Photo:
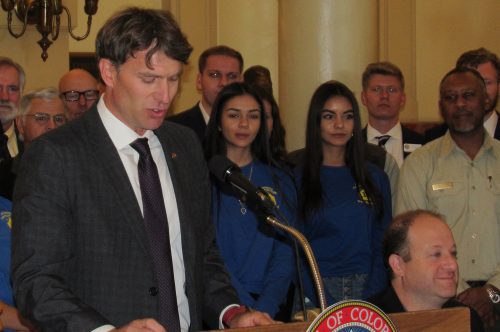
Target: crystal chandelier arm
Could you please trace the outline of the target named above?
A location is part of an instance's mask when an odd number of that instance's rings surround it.
[[[62,6],[63,9],[66,13],[68,17],[68,29],[70,36],[74,39],[78,41],[80,41],[84,39],[89,35],[91,27],[92,21],[92,15],[88,15],[87,28],[87,29],[86,33],[82,36],[77,36],[73,34],[73,27],[71,21],[71,16],[69,11],[66,6]]]

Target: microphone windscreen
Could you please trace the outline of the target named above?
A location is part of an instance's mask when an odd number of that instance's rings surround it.
[[[211,158],[211,159],[208,164],[208,167],[210,171],[219,181],[224,182],[226,181],[227,171],[232,168],[238,169],[238,167],[231,161],[226,157],[221,155],[216,155]]]

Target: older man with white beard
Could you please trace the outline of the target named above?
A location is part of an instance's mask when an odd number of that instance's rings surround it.
[[[0,134],[0,195],[5,197],[11,199],[14,182],[15,177],[11,171],[13,159],[22,149],[22,144],[19,140],[17,130],[14,123],[14,120],[17,114],[17,107],[24,87],[25,79],[25,74],[23,68],[18,64],[9,58],[4,57],[0,57],[0,118],[2,131]]]

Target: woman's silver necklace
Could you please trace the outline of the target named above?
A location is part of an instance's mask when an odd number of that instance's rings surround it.
[[[245,203],[243,203],[239,198],[238,201],[240,205],[241,208],[240,209],[241,214],[244,215],[247,213],[247,209]],[[251,180],[253,172],[253,161],[251,164],[250,171],[248,179],[251,183]]]

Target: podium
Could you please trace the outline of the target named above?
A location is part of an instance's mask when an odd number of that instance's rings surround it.
[[[421,311],[389,314],[388,315],[395,325],[399,332],[440,332],[444,331],[465,332],[470,332],[470,315],[468,307],[458,307],[456,308],[442,309]],[[230,331],[239,332],[304,332],[310,324],[310,322],[302,322],[298,323],[294,323],[280,324],[257,327],[230,329]],[[214,329],[212,332],[218,331]]]

